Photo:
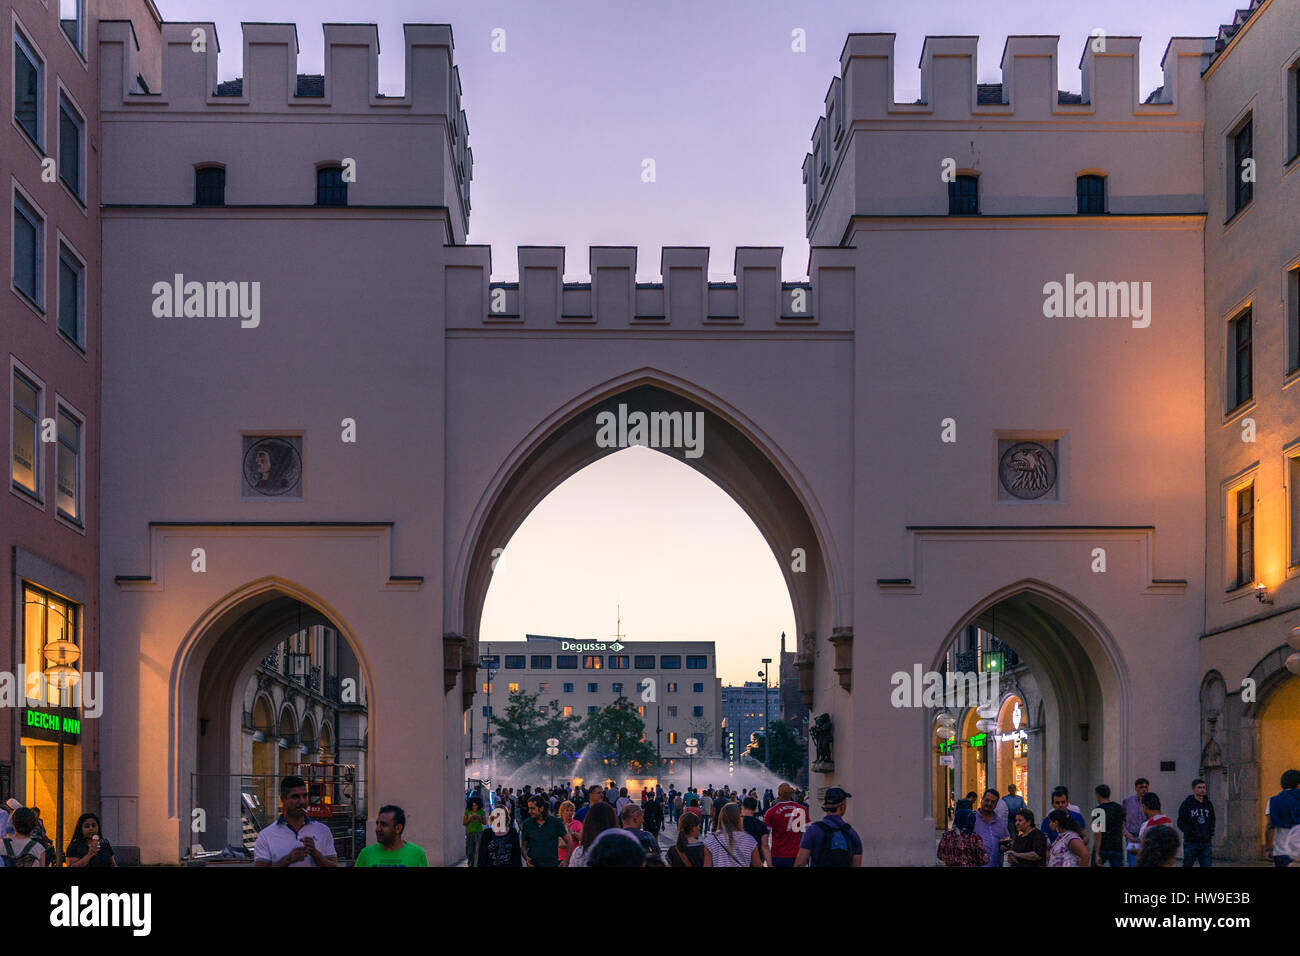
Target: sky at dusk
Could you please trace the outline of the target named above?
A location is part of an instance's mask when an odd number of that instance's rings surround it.
[[[783,246],[785,278],[804,278],[807,266],[801,164],[849,32],[895,32],[895,99],[907,103],[919,97],[919,56],[926,35],[979,35],[979,82],[1001,82],[999,63],[1006,35],[1058,34],[1059,88],[1080,91],[1079,58],[1092,30],[1141,37],[1140,95],[1162,84],[1159,62],[1170,36],[1212,36],[1234,13],[1231,0],[1165,2],[1024,0],[775,2],[771,0],[619,2],[513,2],[433,3],[420,0],[312,0],[156,0],[163,16],[174,21],[215,21],[221,45],[220,80],[241,76],[240,21],[296,22],[300,46],[299,73],[322,72],[323,22],[378,22],[380,37],[380,92],[403,93],[403,22],[451,23],[475,160],[469,242],[492,245],[494,280],[516,279],[518,245],[564,245],[567,280],[587,280],[589,245],[636,245],[641,280],[658,280],[661,246],[709,245],[711,278],[730,279],[737,245]],[[528,632],[592,639],[614,636],[618,603],[627,640],[715,640],[723,682],[755,680],[762,656],[776,656],[781,632],[794,635],[792,609],[775,557],[749,519],[722,490],[680,462],[644,448],[631,448],[593,464],[556,489],[524,522],[497,563],[479,631],[483,640],[521,639]],[[655,159],[657,182],[641,182],[642,159]],[[792,52],[791,33],[805,30],[807,52]],[[506,52],[492,52],[492,34],[504,29]]]

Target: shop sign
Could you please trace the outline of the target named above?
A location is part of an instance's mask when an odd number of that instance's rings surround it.
[[[23,708],[20,712],[20,720],[21,736],[56,742],[59,740],[60,723],[62,725],[64,743],[78,743],[81,726],[80,718],[75,715],[75,710],[68,709],[63,711]]]

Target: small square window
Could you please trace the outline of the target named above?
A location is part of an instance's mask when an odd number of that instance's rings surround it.
[[[564,682],[563,685],[563,693],[574,693],[574,683],[570,682]]]
[[[339,165],[320,167],[317,171],[317,206],[347,206],[347,183],[343,178],[343,167]]]
[[[979,214],[978,191],[978,177],[971,175],[958,175],[954,180],[948,183],[949,201],[949,215],[975,215]]]
[[[704,690],[704,684],[701,682],[696,682],[693,686],[693,693],[702,693]]]
[[[556,665],[557,669],[577,669],[578,665],[578,659],[577,655],[558,655],[556,659]]]
[[[1076,180],[1077,208],[1078,214],[1103,214],[1105,210],[1105,179],[1102,175],[1080,175]]]
[[[668,705],[667,710],[667,716],[671,718],[676,718],[678,715],[678,709],[677,705]]]
[[[583,659],[583,669],[602,669],[603,665],[603,658],[599,655],[585,655]]]
[[[598,683],[594,682],[589,682],[587,685],[587,693],[598,693]]]
[[[564,705],[562,709],[562,717],[569,717],[573,716],[573,705]]]
[[[624,684],[620,682],[613,682],[612,685],[612,692],[613,694],[621,696],[623,693]]]
[[[225,206],[226,171],[224,167],[208,165],[195,168],[195,206]]]
[[[699,718],[704,716],[704,706],[693,706],[693,717]]]
[[[678,682],[666,682],[666,693],[678,693]]]
[[[591,715],[596,713],[598,709],[595,705],[588,705],[587,710],[587,714]]]
[[[510,682],[507,689],[509,693],[518,693],[520,690],[520,684],[517,682]]]

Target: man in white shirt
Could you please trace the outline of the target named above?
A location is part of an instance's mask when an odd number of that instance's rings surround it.
[[[309,802],[307,783],[299,776],[285,776],[280,785],[282,813],[273,824],[263,829],[258,836],[254,852],[254,866],[337,867],[338,863],[332,835],[328,827],[307,817],[305,810]]]

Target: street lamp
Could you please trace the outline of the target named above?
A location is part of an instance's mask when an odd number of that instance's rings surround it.
[[[765,753],[764,763],[770,768],[770,742],[771,730],[769,716],[769,684],[770,664],[773,659],[765,658],[761,660],[765,667],[759,674],[764,680],[764,731]]]
[[[554,773],[551,759],[559,754],[558,745],[559,747],[559,740],[555,738],[548,738],[546,742],[547,746],[546,751],[548,758],[547,762],[548,766],[552,766],[551,775],[551,787],[554,788]]]
[[[61,639],[44,645],[42,652],[46,660],[54,665],[45,667],[47,686],[55,685],[58,689],[57,717],[59,732],[57,763],[56,829],[57,839],[55,850],[57,856],[61,861],[64,832],[64,788],[65,766],[64,753],[65,737],[64,692],[77,684],[80,674],[74,666],[80,658],[81,650],[74,641],[66,639],[67,630],[65,617],[65,628],[61,628]]]
[[[693,759],[695,754],[698,753],[698,746],[699,742],[697,738],[692,736],[685,739],[685,752],[688,756],[690,760],[690,765],[689,786],[693,787]]]
[[[499,655],[481,655],[480,663],[487,673],[488,702],[487,717],[487,730],[485,738],[486,759],[488,768],[489,780],[495,781],[495,771],[492,736],[492,721],[493,709],[492,704],[493,680],[499,661]]]

